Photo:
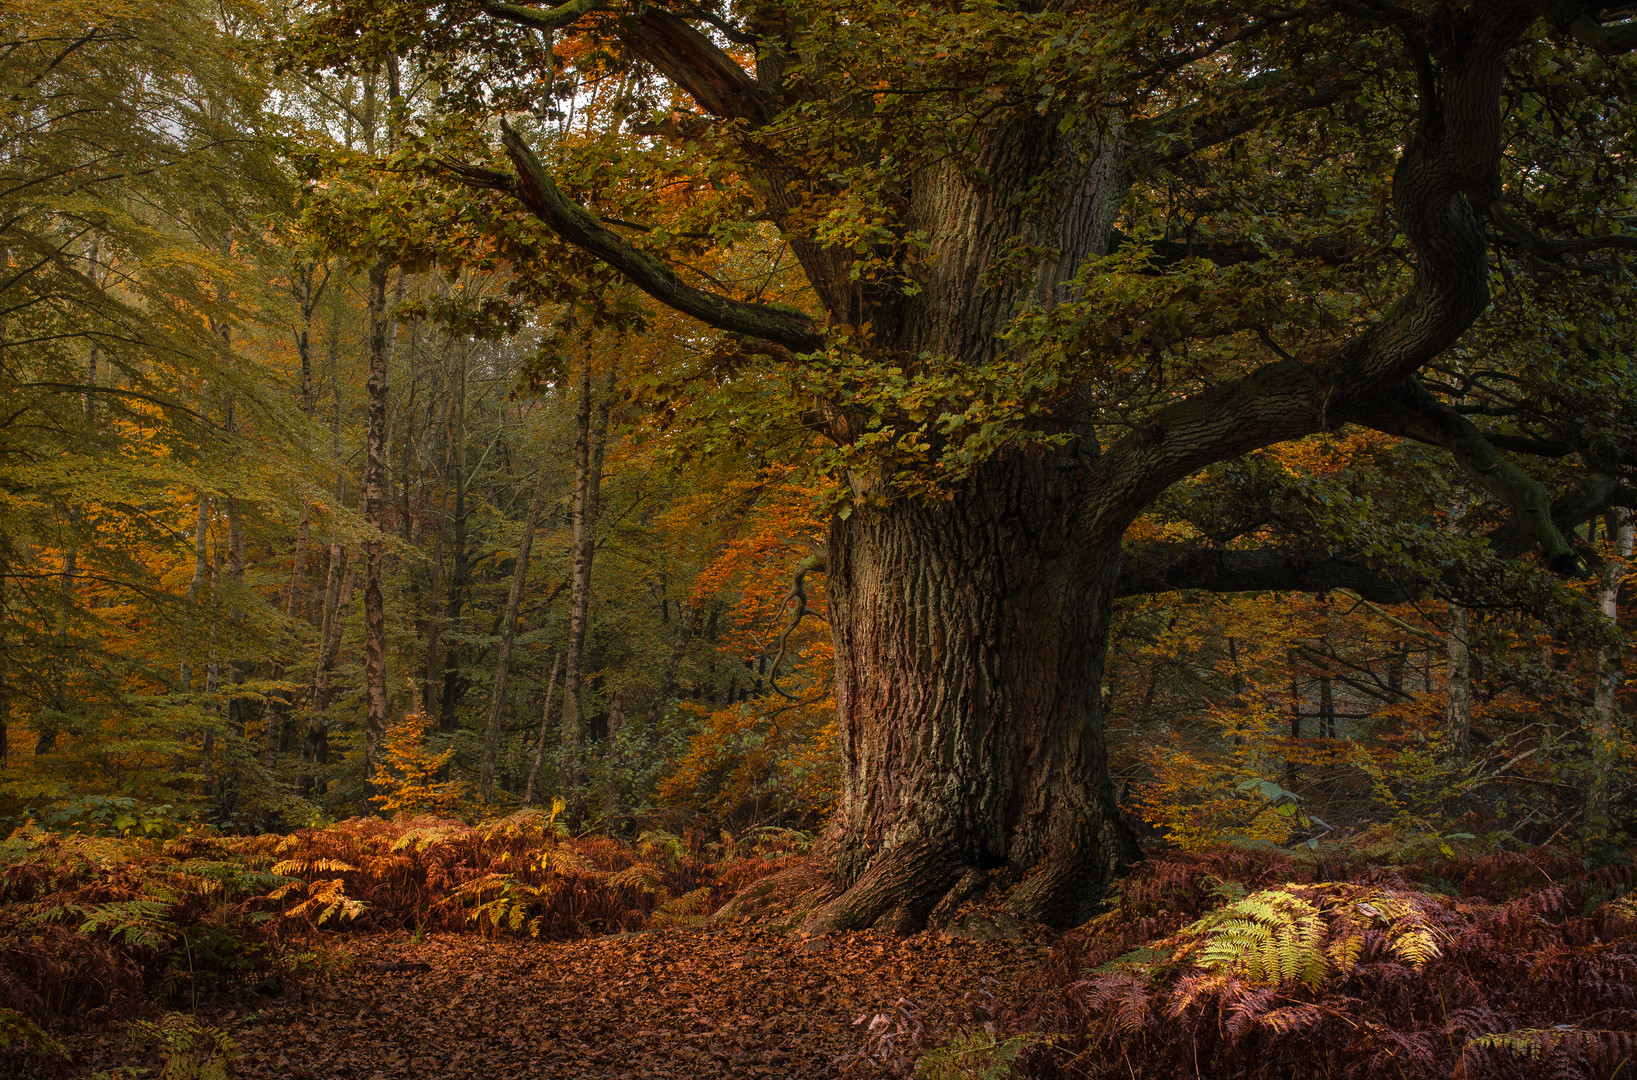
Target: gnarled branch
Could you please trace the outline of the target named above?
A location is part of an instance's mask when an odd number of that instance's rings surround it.
[[[1551,567],[1558,572],[1574,572],[1581,562],[1552,518],[1550,498],[1543,485],[1502,457],[1480,429],[1464,416],[1444,406],[1418,380],[1411,378],[1382,398],[1377,408],[1353,419],[1376,430],[1446,449],[1480,485],[1507,505],[1514,515],[1522,532],[1539,547]]]
[[[480,0],[481,9],[490,16],[541,31],[554,31],[566,27],[601,6],[603,0],[571,0],[556,6],[543,8],[490,0]]]
[[[1606,249],[1637,250],[1637,235],[1614,235],[1567,238],[1546,237],[1533,231],[1509,215],[1496,204],[1488,206],[1488,216],[1506,239],[1528,254],[1543,259],[1552,259]]]
[[[454,166],[454,171],[473,182],[493,187],[503,183],[524,205],[566,241],[604,261],[657,301],[718,329],[776,342],[795,352],[811,352],[823,347],[824,337],[812,319],[800,313],[739,301],[689,286],[664,262],[639,249],[605,227],[594,215],[565,197],[523,139],[509,124],[502,124],[502,145],[517,171],[517,177],[498,181],[492,171]]]

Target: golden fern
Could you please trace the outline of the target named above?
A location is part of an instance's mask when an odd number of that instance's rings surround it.
[[[712,891],[711,887],[705,886],[690,891],[657,905],[651,917],[651,922],[657,926],[687,924],[708,912]]]
[[[1200,943],[1195,962],[1205,971],[1276,986],[1302,983],[1313,987],[1332,975],[1345,975],[1357,967],[1363,951],[1365,926],[1377,926],[1386,931],[1388,948],[1400,959],[1418,969],[1442,953],[1418,895],[1341,884],[1292,886],[1253,893],[1212,912],[1180,933],[1186,951],[1189,938]]]
[[[630,887],[650,895],[658,891],[662,881],[662,872],[654,866],[643,863],[637,863],[610,876],[606,882],[612,887]]]
[[[331,918],[354,919],[368,907],[368,903],[346,896],[342,879],[321,879],[310,882],[295,882],[281,886],[268,894],[271,899],[279,900],[305,889],[308,898],[283,913],[286,918],[312,918],[315,925],[322,925]]]
[[[1275,889],[1258,892],[1216,911],[1189,929],[1203,934],[1204,944],[1196,963],[1207,971],[1229,971],[1251,981],[1279,985],[1301,982],[1313,986],[1324,979],[1330,967],[1325,949],[1326,928],[1319,909],[1309,901],[1289,891]]]
[[[520,881],[509,874],[491,873],[464,883],[454,891],[452,899],[475,903],[466,919],[492,931],[506,929],[517,932],[526,928],[531,936],[538,938],[543,918],[530,914],[536,905],[544,907],[556,892],[556,883],[550,880],[537,887]]]

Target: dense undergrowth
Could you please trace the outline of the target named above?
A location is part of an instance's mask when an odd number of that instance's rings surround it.
[[[709,912],[746,885],[789,864],[802,844],[801,835],[773,829],[708,843],[702,835],[645,834],[634,844],[599,836],[567,837],[549,812],[529,811],[478,826],[427,818],[398,822],[362,818],[283,836],[227,837],[201,832],[165,839],[88,835],[24,827],[0,844],[0,1057],[50,1049],[44,1032],[76,1030],[129,1017],[154,1003],[187,1008],[205,995],[266,980],[299,978],[326,963],[325,942],[352,931],[461,929],[562,939],[678,922]]]
[[[1636,1075],[1637,1005],[1637,872],[1630,864],[1592,871],[1568,853],[1544,851],[1447,857],[1383,867],[1345,856],[1303,861],[1272,852],[1220,851],[1150,858],[1122,883],[1113,909],[1063,939],[1037,993],[1023,1001],[975,1001],[972,1025],[952,1039],[923,1032],[906,1004],[873,1018],[869,1050],[888,1069],[930,1080],[958,1077],[1031,1078],[1155,1077],[1335,1078],[1570,1077],[1601,1080]]]
[[[864,1051],[854,1064],[924,1078],[1250,1077],[1625,1077],[1637,1052],[1637,870],[1628,863],[1594,869],[1564,850],[1462,854],[1445,845],[1439,853],[1384,861],[1380,852],[1340,847],[1299,858],[1273,850],[1155,854],[1123,881],[1108,912],[1057,940],[1053,962],[1022,998],[973,1001],[971,1024],[959,1033],[929,1031],[905,1001],[864,1023]],[[704,835],[645,834],[635,842],[564,834],[551,813],[530,811],[476,826],[430,818],[394,822],[360,819],[282,836],[226,837],[207,832],[160,838],[19,829],[0,845],[0,1067],[61,1052],[56,1037],[163,1008],[191,1008],[205,995],[322,975],[355,931],[455,931],[561,939],[682,923],[719,909],[729,897],[800,859],[805,837],[776,829],[708,842]]]

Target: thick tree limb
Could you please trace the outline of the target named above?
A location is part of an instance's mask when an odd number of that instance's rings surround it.
[[[776,111],[760,85],[736,62],[690,24],[654,5],[638,5],[639,14],[620,20],[620,37],[630,49],[691,95],[706,111],[721,118],[740,120],[753,127],[763,125]]]
[[[1637,49],[1637,22],[1626,22],[1615,24],[1603,24],[1593,14],[1587,13],[1578,16],[1568,23],[1567,29],[1578,41],[1597,52],[1607,55],[1625,53]],[[1562,8],[1562,4],[1543,5],[1543,7]]]
[[[502,2],[495,0],[480,0],[481,9],[490,16],[541,31],[554,31],[569,26],[587,14],[601,6],[601,0],[570,0],[557,6],[542,8]]]
[[[594,215],[566,198],[518,133],[503,122],[502,143],[518,174],[504,179],[508,190],[566,241],[609,264],[655,300],[718,329],[773,341],[795,352],[811,352],[823,347],[824,337],[812,319],[803,314],[735,300],[686,285],[670,267],[604,227]],[[500,183],[492,171],[457,167],[455,171],[474,182],[490,186]]]
[[[1272,117],[1313,110],[1333,103],[1360,84],[1356,78],[1335,76],[1299,83],[1291,72],[1277,72],[1251,78],[1237,91],[1238,107],[1223,108],[1218,99],[1207,105],[1189,105],[1131,125],[1129,165],[1136,176],[1183,160],[1197,152],[1247,134]]]
[[[1296,592],[1321,593],[1343,589],[1376,603],[1389,604],[1408,602],[1423,590],[1417,583],[1396,581],[1353,558],[1322,556],[1310,559],[1298,553],[1264,550],[1232,550],[1188,549],[1177,545],[1126,549],[1114,587],[1115,598],[1187,590],[1226,593],[1257,592]]]
[[[637,4],[635,13],[621,16],[616,23],[619,36],[628,48],[689,94],[708,112],[720,118],[741,120],[754,127],[765,123],[776,111],[755,79],[704,35],[677,16],[650,4]],[[556,6],[543,8],[491,0],[480,0],[482,10],[489,16],[548,33],[563,29],[596,10],[607,8],[606,0],[571,0]]]
[[[1292,239],[1270,238],[1263,240],[1226,240],[1210,238],[1197,240],[1159,240],[1151,242],[1152,263],[1156,269],[1166,269],[1193,258],[1205,259],[1220,267],[1256,263],[1279,254],[1316,259],[1332,266],[1342,265],[1358,254],[1344,237],[1328,236],[1302,241]],[[1110,234],[1109,253],[1139,243],[1137,239],[1115,228]]]
[[[1253,592],[1325,592],[1343,590],[1370,604],[1404,603],[1425,593],[1436,581],[1395,577],[1371,566],[1361,557],[1346,553],[1314,554],[1298,551],[1195,548],[1184,545],[1126,545],[1113,591],[1117,598],[1189,590],[1222,593]],[[1637,507],[1637,493],[1605,477],[1553,503],[1550,512],[1557,528],[1564,532],[1615,507]],[[1534,546],[1516,524],[1497,529],[1484,536],[1497,556],[1516,559]]]
[[[825,572],[828,567],[828,556],[820,550],[799,563],[793,577],[792,589],[781,607],[788,606],[793,600],[796,605],[789,622],[779,638],[777,651],[768,673],[768,681],[772,689],[788,700],[797,700],[795,696],[790,694],[777,685],[778,668],[786,656],[789,638],[805,616],[815,614],[808,609],[805,582],[806,574],[813,572]]]
[[[1540,235],[1514,219],[1497,205],[1488,206],[1488,217],[1506,238],[1527,254],[1544,259],[1554,259],[1567,255],[1576,255],[1604,249],[1637,250],[1637,235],[1613,235],[1570,238],[1553,238]]]
[[[1477,482],[1507,505],[1515,516],[1522,532],[1539,546],[1549,565],[1558,572],[1573,572],[1579,568],[1579,558],[1553,520],[1550,498],[1544,486],[1501,456],[1483,433],[1468,419],[1443,405],[1418,380],[1411,378],[1382,398],[1377,408],[1353,420],[1390,435],[1409,438],[1448,450]]]
[[[1097,505],[1087,506],[1088,527],[1117,534],[1165,487],[1209,464],[1277,443],[1336,428],[1350,416],[1367,414],[1380,398],[1454,343],[1489,305],[1487,243],[1479,212],[1498,198],[1502,83],[1512,47],[1537,15],[1529,4],[1497,2],[1474,6],[1444,32],[1452,38],[1440,48],[1444,69],[1421,80],[1421,113],[1393,176],[1394,214],[1417,256],[1415,278],[1408,292],[1366,329],[1328,356],[1284,359],[1159,410],[1143,426],[1110,447],[1098,464],[1110,481]],[[1426,49],[1419,42],[1411,52],[1424,57]]]

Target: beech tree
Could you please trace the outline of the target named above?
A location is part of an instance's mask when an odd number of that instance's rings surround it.
[[[483,231],[541,291],[583,299],[622,280],[710,331],[715,377],[759,389],[743,429],[816,432],[838,485],[823,564],[834,645],[843,791],[823,846],[834,888],[804,928],[917,927],[971,893],[999,866],[1025,879],[1011,900],[1020,915],[1066,925],[1083,919],[1135,851],[1106,770],[1099,690],[1116,596],[1163,588],[1351,590],[1376,601],[1468,586],[1473,575],[1409,558],[1404,542],[1316,531],[1295,553],[1256,545],[1265,521],[1162,538],[1121,553],[1129,526],[1175,484],[1274,444],[1359,425],[1437,448],[1424,468],[1457,468],[1513,519],[1488,538],[1489,550],[1570,575],[1587,569],[1569,527],[1630,498],[1631,362],[1607,326],[1626,306],[1632,72],[1629,6],[1556,0],[1368,0],[1282,4],[747,0],[719,3],[336,0],[314,5],[300,31],[305,64],[339,69],[406,55],[442,94],[388,169],[479,192],[448,228]],[[553,112],[574,106],[560,69],[595,62],[617,73],[628,120],[601,140],[554,140]],[[757,247],[770,253],[764,280],[726,283],[689,267],[702,247]],[[802,277],[790,306],[763,302],[780,271]],[[1545,480],[1511,459],[1543,461]]]

